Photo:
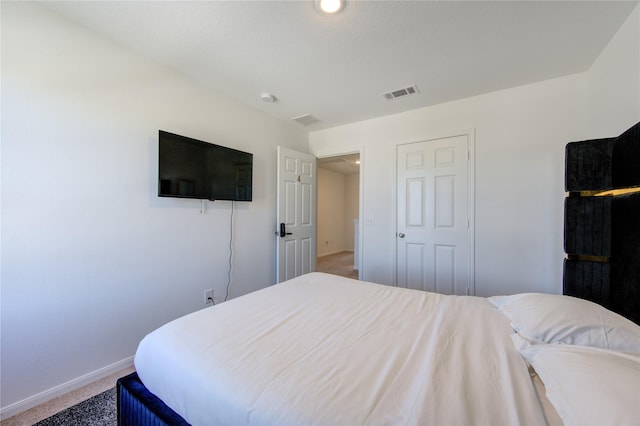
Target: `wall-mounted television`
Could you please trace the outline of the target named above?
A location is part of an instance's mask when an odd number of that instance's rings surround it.
[[[163,197],[192,198],[199,199],[218,200],[252,201],[252,180],[253,154],[213,144],[199,140],[159,130],[159,163],[158,196]]]

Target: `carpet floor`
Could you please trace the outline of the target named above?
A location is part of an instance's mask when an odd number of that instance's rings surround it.
[[[323,272],[355,279],[358,279],[358,271],[354,269],[354,253],[345,251],[338,253],[320,257],[317,260],[316,270],[319,272]]]
[[[35,426],[67,426],[71,425],[86,426],[113,426],[117,424],[117,412],[116,391],[115,387],[59,412],[54,415],[35,424]]]

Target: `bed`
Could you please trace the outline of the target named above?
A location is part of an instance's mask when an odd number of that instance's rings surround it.
[[[640,122],[618,137],[569,143],[566,150],[565,258],[563,296],[532,293],[490,297],[450,296],[381,285],[313,272],[183,317],[154,330],[141,341],[135,356],[136,373],[118,380],[118,425],[243,425],[247,424],[316,425],[540,425],[547,424],[640,425],[640,326],[640,191],[599,198],[601,190],[640,187]]]
[[[559,424],[567,418],[562,406],[546,397],[555,372],[531,375],[535,365],[544,372],[544,347],[578,347],[596,351],[600,357],[626,367],[628,387],[616,382],[613,405],[621,420],[640,419],[637,403],[628,404],[628,398],[637,398],[640,378],[640,327],[594,303],[572,297],[532,294],[487,298],[468,296],[451,296],[386,286],[320,273],[310,273],[172,321],[147,335],[141,342],[135,357],[136,373],[118,381],[118,424],[274,424],[285,425],[434,424],[445,425],[482,424],[490,425]],[[566,324],[536,324],[560,308],[573,325],[567,329]],[[580,363],[569,356],[569,365],[560,372]],[[552,356],[554,366],[563,364]],[[598,382],[597,391],[606,386]]]

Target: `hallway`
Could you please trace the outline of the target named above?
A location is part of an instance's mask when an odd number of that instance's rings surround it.
[[[333,274],[355,279],[358,279],[358,271],[354,269],[354,252],[344,251],[342,252],[320,257],[317,258],[317,271]]]

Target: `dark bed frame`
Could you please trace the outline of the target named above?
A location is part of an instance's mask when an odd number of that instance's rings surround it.
[[[117,380],[117,424],[124,426],[134,426],[147,425],[152,426],[175,425],[189,425],[184,419],[153,394],[146,389],[135,372]]]
[[[600,139],[568,143],[566,149],[565,188],[569,194],[565,201],[565,251],[568,255],[564,265],[563,293],[594,301],[640,324],[640,218],[640,192],[615,196],[593,196],[599,191],[640,186],[640,122],[616,138]],[[118,425],[125,426],[189,425],[185,420],[146,388],[135,372],[117,381],[117,412]]]

